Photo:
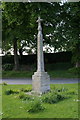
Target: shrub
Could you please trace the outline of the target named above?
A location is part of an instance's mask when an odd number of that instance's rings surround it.
[[[21,88],[20,91],[25,92],[29,92],[33,89],[29,88]]]
[[[51,92],[56,93],[66,92],[68,89],[63,87],[62,88],[58,88],[54,87],[51,89]]]
[[[6,93],[4,94],[8,95],[13,94],[13,90],[10,89],[4,92]]]
[[[71,68],[68,70],[68,71],[75,74],[80,75],[80,67],[77,68],[75,67]]]
[[[77,95],[78,93],[78,91],[70,90],[69,90],[65,92],[65,94],[72,95]]]
[[[22,99],[24,100],[34,100],[32,96],[27,94],[25,98]]]
[[[7,83],[5,82],[3,82],[2,85],[7,85]]]
[[[51,93],[44,94],[42,97],[42,100],[43,102],[53,104],[58,102],[66,98],[63,94],[55,92],[51,92]]]
[[[43,111],[44,110],[44,106],[43,108],[41,101],[38,99],[33,99],[35,100],[30,102],[30,103],[27,111],[31,113],[40,112],[38,111]]]
[[[14,94],[18,94],[20,92],[16,90],[8,89],[10,90],[6,90],[5,93],[7,95]]]
[[[25,92],[20,92],[18,96],[18,98],[25,100],[33,100],[32,96],[24,93]]]
[[[22,93],[19,93],[18,97],[21,99],[25,99],[26,98],[26,94],[24,92],[20,92]]]
[[[5,71],[12,70],[13,69],[13,65],[11,64],[4,64],[2,67],[3,70]]]

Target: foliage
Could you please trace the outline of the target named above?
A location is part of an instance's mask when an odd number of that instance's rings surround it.
[[[10,89],[4,92],[6,93],[4,94],[8,95],[13,94],[13,90]]]
[[[27,94],[28,93],[22,92],[21,91],[18,95],[18,98],[26,101],[29,100],[33,100],[32,96]]]
[[[80,67],[77,68],[75,67],[71,68],[70,67],[69,72],[79,75],[80,75]]]
[[[60,28],[61,33],[60,31],[60,33],[64,36],[65,40],[64,42],[65,42],[64,46],[65,46],[67,50],[71,50],[73,54],[73,56],[72,60],[74,63],[79,62],[80,65],[80,53],[79,55],[80,51],[80,39],[79,34],[80,26],[79,28],[80,20],[79,22],[80,16],[79,11],[80,13],[80,6],[79,8],[80,2],[75,2],[77,3],[70,2],[72,3],[68,2],[70,3],[66,3],[62,6],[63,12],[61,14],[62,24]],[[65,13],[65,18],[64,16]]]
[[[73,69],[71,73],[70,71],[68,70],[74,66],[70,63],[55,63],[53,64],[46,64],[45,67],[45,71],[47,71],[51,78],[60,78],[58,79],[63,78],[78,78],[78,76],[80,79],[80,76],[79,76],[76,74],[74,74]],[[29,67],[35,68],[30,71],[29,69],[25,69],[24,71],[2,71],[2,77],[5,78],[31,78],[34,73],[34,72],[36,68],[36,66],[32,65],[33,66],[30,65]]]
[[[72,53],[70,52],[59,52],[57,53],[44,53],[44,60],[45,64],[50,64],[56,62],[54,63],[58,63],[61,62],[59,63],[63,62],[61,63],[66,62],[71,62],[72,57]],[[30,65],[29,66],[37,63],[37,55],[35,54],[31,54],[33,55],[24,55],[20,57],[19,55],[19,59],[20,65],[28,65],[26,66]],[[4,61],[1,63],[6,64],[8,63],[13,64],[14,62],[13,57],[15,56],[11,55],[7,55],[6,57],[6,55],[2,57],[2,61]],[[64,57],[61,57],[62,56]]]
[[[56,92],[55,94],[54,91],[54,90],[42,96],[42,100],[43,102],[53,104],[65,99],[66,98],[68,97],[66,97],[60,93]]]
[[[49,39],[51,42],[50,37],[45,36],[48,34],[53,33],[53,31],[54,31],[59,20],[59,16],[58,12],[60,12],[61,8],[60,9],[60,4],[58,3],[28,3],[24,2],[26,3],[21,2],[23,3],[19,3],[13,2],[15,3],[3,3],[3,30],[4,36],[3,34],[4,39],[3,39],[3,43],[5,43],[4,40],[6,40],[5,37],[6,39],[7,37],[7,42],[9,41],[10,44],[8,44],[8,46],[11,45],[13,40],[14,40],[14,36],[18,38],[18,46],[19,48],[22,47],[26,46],[32,48],[30,49],[34,48],[34,51],[36,47],[37,31],[37,26],[36,21],[39,15],[40,15],[43,20],[44,18],[43,30],[45,43],[49,44],[49,42],[50,44]],[[19,44],[23,44],[22,46]],[[25,40],[22,42],[20,41]]]
[[[23,88],[25,89],[26,87],[30,89],[31,87],[31,85],[6,85],[8,86],[3,86],[3,109],[4,113],[3,114],[3,118],[23,118],[23,116],[26,118],[78,118],[78,94],[73,94],[69,93],[70,98],[68,99],[63,100],[59,102],[56,104],[51,104],[45,103],[47,104],[40,102],[43,107],[46,109],[43,110],[38,111],[40,112],[28,112],[27,109],[28,111],[30,107],[29,106],[31,101],[35,101],[36,99],[31,100],[27,100],[19,99],[16,97],[20,94],[15,95],[17,94],[7,95],[6,96],[5,91],[9,89],[16,90],[21,90],[19,89]],[[73,91],[76,93],[76,90],[78,93],[78,84],[51,84],[51,90],[56,90],[62,92],[62,91],[66,92]],[[40,96],[38,100],[42,99],[41,98]],[[16,105],[16,109],[15,111],[15,107]],[[34,97],[32,96],[31,96],[32,98]]]
[[[29,105],[28,110],[27,111],[31,113],[40,112],[38,111],[43,111],[44,109],[44,108],[40,100],[39,99],[35,99],[35,100],[30,102]]]
[[[23,99],[27,98],[26,97],[26,94],[24,92],[20,92],[18,96],[18,98]]]
[[[13,65],[11,64],[4,64],[2,67],[3,70],[6,71],[13,70]]]
[[[7,85],[7,83],[5,82],[3,82],[2,85]]]
[[[69,90],[65,92],[65,94],[72,95],[78,95],[78,91],[76,91],[72,89],[73,90]]]
[[[77,95],[78,93],[73,89],[70,90],[65,88],[57,89],[59,88],[54,88],[50,90],[52,91],[45,94],[42,96],[42,100],[43,102],[53,104],[61,101],[65,99],[70,98],[70,95]]]
[[[20,91],[25,92],[29,92],[33,89],[29,88],[21,88]]]
[[[11,3],[6,2],[2,4],[3,8],[3,47],[9,49],[12,47],[12,42],[13,42],[15,38],[13,37],[16,37],[18,41],[18,48],[22,48],[22,50],[24,46],[30,47],[31,50],[27,51],[31,53],[31,52],[33,48],[36,54],[36,48],[37,30],[37,26],[36,21],[39,15],[41,16],[41,17],[44,21],[42,25],[43,27],[43,31],[44,45],[49,45],[50,47],[54,47],[54,51],[57,52],[55,51],[71,50],[73,53],[75,60],[74,58],[74,62],[79,62],[80,60],[80,39],[79,35],[80,27],[80,6],[80,2],[65,2],[65,3],[61,5],[60,3],[54,2],[49,2],[47,3],[43,2],[37,3],[31,2],[33,3],[21,2],[15,2]]]
[[[6,90],[5,93],[6,95],[17,94],[20,92],[15,90],[10,89],[8,90]]]

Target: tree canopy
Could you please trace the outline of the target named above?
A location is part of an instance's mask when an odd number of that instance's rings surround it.
[[[79,53],[80,49],[80,36],[79,32],[80,28],[80,7],[80,2],[77,2],[73,3],[67,2],[63,4],[55,2],[50,2],[46,3],[42,2],[32,3],[34,2],[29,3],[23,2],[17,2],[9,3],[5,2],[7,3],[3,3],[3,45],[5,49],[7,45],[8,50],[12,45],[15,38],[17,38],[18,46],[19,49],[21,46],[21,42],[22,42],[22,47],[25,46],[33,48],[36,50],[37,34],[37,25],[36,21],[39,15],[43,20],[44,20],[42,24],[43,30],[44,45],[49,45],[54,48],[55,52],[56,50],[60,51],[65,50],[70,50],[74,53],[78,52],[77,53],[75,58],[80,61],[80,57]],[[24,40],[23,43],[22,40],[23,40]]]

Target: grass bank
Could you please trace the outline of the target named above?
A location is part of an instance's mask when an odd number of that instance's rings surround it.
[[[59,90],[63,88],[63,89],[67,89],[69,93],[69,98],[67,99],[65,99],[56,103],[52,104],[46,103],[42,103],[43,107],[44,107],[46,108],[42,111],[33,113],[29,113],[27,110],[29,106],[29,100],[25,101],[22,99],[17,98],[18,94],[14,94],[6,95],[5,92],[10,89],[12,89],[16,91],[16,90],[18,91],[22,89],[22,90],[25,89],[29,90],[31,89],[31,85],[4,85],[3,88],[3,118],[23,118],[24,115],[24,118],[78,118],[78,93],[77,95],[78,91],[78,84],[54,84],[56,85],[51,85],[51,89],[55,89],[54,88]]]
[[[31,78],[34,73],[33,71],[3,71],[2,74],[2,78]],[[70,72],[67,70],[55,70],[53,71],[47,71],[51,78],[78,78],[78,75]]]
[[[78,78],[79,77],[78,74],[75,73],[74,70],[70,71],[69,69],[72,67],[71,63],[56,63],[54,64],[46,64],[45,67],[45,71],[47,71],[51,78]],[[2,77],[5,78],[31,78],[34,73],[36,70],[36,65],[26,65],[28,66],[23,66],[23,69],[20,69],[20,71],[12,71],[14,70],[10,71],[2,71]]]

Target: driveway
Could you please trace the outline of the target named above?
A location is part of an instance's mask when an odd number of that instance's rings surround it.
[[[16,78],[12,79],[3,79],[1,80],[0,78],[0,83],[3,83],[4,82],[8,84],[32,84],[32,79],[28,78],[24,78],[16,79],[18,78],[14,79]],[[72,79],[65,79],[61,78],[63,79],[52,79],[50,80],[50,84],[69,84],[76,83],[80,83],[80,79],[76,79],[78,78],[74,79],[70,78]]]

